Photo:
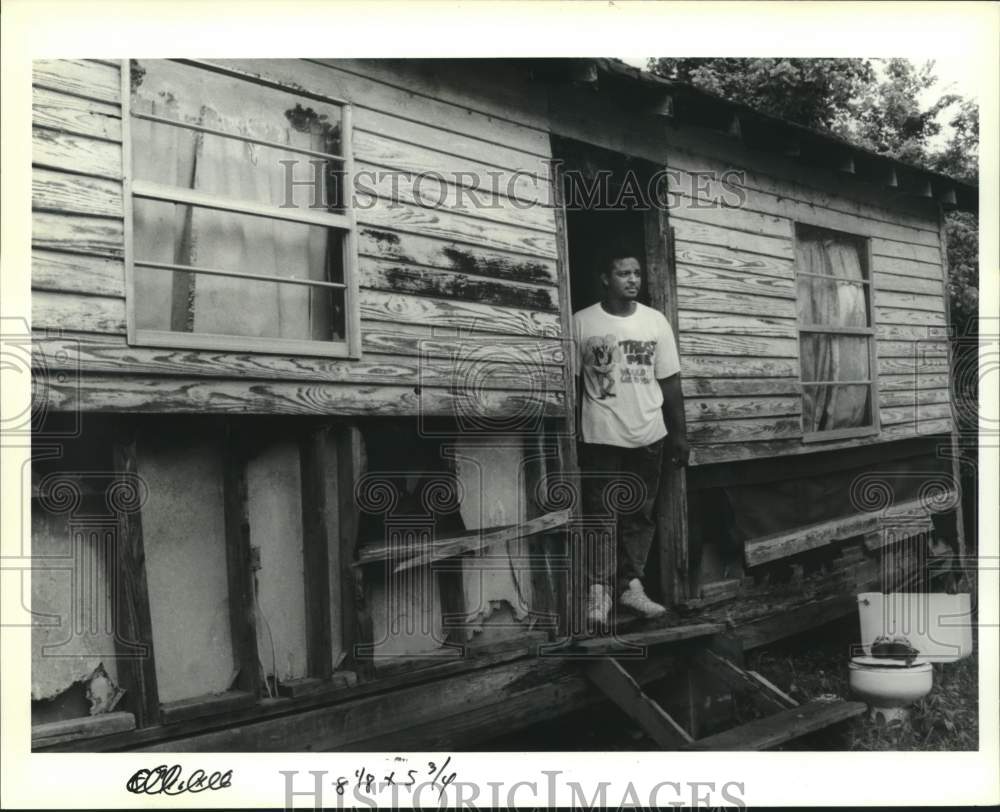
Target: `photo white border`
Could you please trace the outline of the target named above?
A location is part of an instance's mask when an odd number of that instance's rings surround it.
[[[2,31],[2,272],[0,276],[0,316],[27,318],[30,311],[30,87],[32,59],[66,57],[419,57],[672,55],[677,56],[903,56],[918,60],[944,56],[975,59],[979,63],[981,119],[981,312],[1000,328],[998,300],[997,186],[1000,5],[993,3],[836,3],[448,2],[426,3],[254,2],[61,2],[5,0]],[[1000,802],[997,627],[980,629],[980,751],[976,753],[704,753],[456,754],[452,765],[462,781],[544,781],[543,770],[563,770],[560,782],[575,779],[590,788],[599,780],[615,781],[607,796],[616,805],[630,780],[643,804],[652,785],[664,781],[742,782],[747,805],[987,804]],[[166,808],[280,806],[284,803],[282,770],[323,770],[348,776],[361,765],[380,766],[395,754],[123,754],[119,755],[29,754],[30,628],[0,629],[2,781],[0,807],[122,808],[143,805]],[[184,765],[184,771],[236,768],[232,789],[195,795],[138,797],[124,791],[125,780],[137,769],[162,763]],[[19,479],[27,448],[2,447],[2,561],[23,560],[22,542],[29,531]],[[997,559],[997,448],[981,449],[980,536],[983,555]],[[3,570],[0,623],[23,618],[16,574]],[[1000,617],[996,568],[980,573],[980,617]],[[25,375],[4,377],[4,412],[19,411],[29,399],[29,380]],[[572,803],[569,794],[552,800],[524,789],[516,796],[524,804]],[[984,414],[997,416],[996,391],[985,392]],[[324,803],[336,803],[328,788]]]

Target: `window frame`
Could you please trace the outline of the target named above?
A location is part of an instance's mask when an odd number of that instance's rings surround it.
[[[880,421],[877,355],[877,327],[875,315],[874,292],[872,273],[872,237],[867,234],[858,234],[830,228],[823,224],[801,220],[793,220],[792,227],[795,256],[793,263],[796,287],[796,320],[799,361],[798,379],[802,392],[800,396],[804,401],[804,387],[822,385],[868,385],[871,421],[868,425],[822,431],[805,431],[804,412],[800,416],[803,443],[815,443],[880,435],[881,431]],[[799,267],[799,254],[800,232],[802,228],[823,232],[836,237],[846,237],[862,246],[861,254],[863,277],[862,282],[850,282],[867,287],[866,304],[868,327],[836,327],[825,325],[804,325],[798,313],[798,280],[800,275],[836,278],[802,272]],[[802,364],[802,334],[824,334],[842,336],[864,337],[868,339],[869,375],[868,380],[848,381],[803,381]]]
[[[131,60],[125,59],[121,69],[124,250],[127,343],[131,346],[361,359],[361,348],[356,215],[349,194],[344,194],[344,212],[286,209],[134,179],[132,161]],[[133,211],[135,198],[166,201],[245,215],[326,227],[341,235],[343,258],[343,283],[338,283],[287,278],[201,267],[135,261]],[[200,275],[225,276],[273,283],[342,290],[344,298],[344,338],[332,341],[230,335],[138,328],[135,316],[135,270],[137,266],[167,271],[180,270]],[[177,59],[178,63],[286,93],[303,100],[312,100],[339,107],[341,112],[341,148],[342,174],[345,191],[352,189],[354,173],[352,105],[346,100],[301,89],[272,79],[203,60]],[[206,127],[171,121],[172,126],[317,157],[318,152],[214,130]],[[145,119],[159,120],[155,117],[143,115]]]

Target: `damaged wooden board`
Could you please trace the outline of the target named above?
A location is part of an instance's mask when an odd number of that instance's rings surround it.
[[[406,560],[397,565],[394,572],[399,572],[439,560],[456,556],[466,552],[483,550],[495,544],[513,540],[563,526],[570,520],[570,509],[563,509],[517,524],[495,528],[445,535],[437,538],[427,551]],[[413,550],[399,550],[382,545],[370,547],[361,551],[355,566],[402,557],[411,554]]]
[[[745,555],[748,566],[754,566],[856,536],[876,533],[883,529],[890,530],[897,524],[904,524],[908,527],[923,518],[928,520],[935,504],[946,505],[954,504],[954,492],[949,492],[940,498],[935,494],[933,503],[922,499],[913,500],[873,512],[869,512],[754,539],[747,540],[745,544]]]

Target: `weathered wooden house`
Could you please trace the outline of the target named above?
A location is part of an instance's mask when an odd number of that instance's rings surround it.
[[[856,592],[906,587],[940,549],[962,550],[952,447],[942,207],[976,208],[976,189],[607,60],[362,60],[38,61],[33,69],[32,322],[36,404],[32,475],[34,749],[322,750],[455,747],[589,704],[632,678],[643,683],[681,672],[694,654],[685,637],[755,647],[855,611]],[[580,612],[573,569],[591,526],[576,506],[571,312],[593,301],[595,263],[612,241],[645,259],[647,301],[667,313],[679,337],[692,466],[665,473],[650,588],[675,610],[670,623],[623,633],[616,642],[570,643]],[[631,639],[649,646],[646,658],[601,666],[572,655],[621,652]]]

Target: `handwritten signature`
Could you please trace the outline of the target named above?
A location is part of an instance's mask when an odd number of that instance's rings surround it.
[[[207,790],[218,790],[230,787],[232,776],[232,769],[221,773],[217,771],[207,775],[200,769],[195,770],[187,780],[181,780],[181,765],[160,765],[152,769],[140,769],[131,776],[126,784],[127,791],[134,794],[155,794],[178,795],[186,792],[197,793]]]

